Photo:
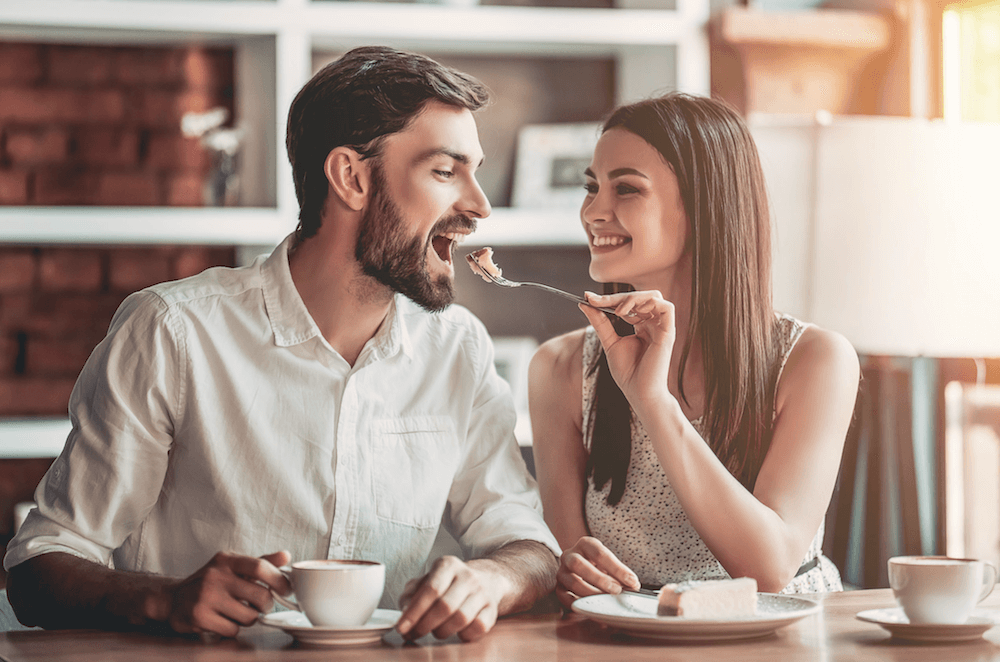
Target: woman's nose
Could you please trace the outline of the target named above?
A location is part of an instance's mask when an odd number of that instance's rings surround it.
[[[610,212],[605,204],[602,196],[598,193],[586,198],[581,207],[581,220],[585,223],[600,223],[608,220]]]

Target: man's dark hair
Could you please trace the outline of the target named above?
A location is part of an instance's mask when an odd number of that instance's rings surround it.
[[[300,91],[291,105],[288,118],[286,143],[300,209],[297,239],[301,241],[316,234],[329,187],[324,172],[325,157],[336,147],[347,146],[355,150],[365,159],[379,157],[384,136],[404,130],[431,100],[474,111],[489,103],[489,91],[481,82],[466,74],[440,64],[424,56],[383,47],[359,47],[321,69]]]

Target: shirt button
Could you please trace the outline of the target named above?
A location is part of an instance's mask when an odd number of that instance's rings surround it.
[[[338,539],[338,544],[342,545],[346,544],[347,540],[346,535],[340,535]]]

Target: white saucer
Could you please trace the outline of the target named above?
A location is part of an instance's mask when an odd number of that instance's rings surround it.
[[[820,605],[813,601],[792,596],[759,593],[756,615],[734,619],[693,619],[675,616],[660,616],[657,612],[657,597],[627,593],[618,595],[600,594],[577,599],[571,606],[574,611],[600,623],[614,627],[632,635],[684,643],[700,643],[768,636],[780,628],[821,611]]]
[[[856,616],[859,620],[879,625],[898,638],[916,641],[939,642],[954,642],[975,640],[981,638],[984,633],[996,625],[997,612],[993,610],[975,610],[964,624],[911,624],[901,608],[872,609],[859,612]]]
[[[268,614],[260,617],[259,622],[265,625],[281,629],[304,644],[327,647],[360,646],[380,642],[383,635],[391,630],[402,614],[399,610],[377,609],[366,624],[355,627],[321,627],[313,626],[304,614],[294,611],[285,611]]]

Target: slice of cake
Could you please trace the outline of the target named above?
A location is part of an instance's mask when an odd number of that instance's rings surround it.
[[[660,590],[658,600],[658,615],[681,616],[692,619],[725,619],[755,615],[757,600],[757,583],[755,579],[747,577],[734,579],[693,581],[664,585]]]
[[[502,276],[502,271],[493,261],[493,249],[490,247],[485,247],[475,251],[467,256],[468,261],[473,272],[481,276],[486,282],[492,282],[486,273],[496,277]]]

